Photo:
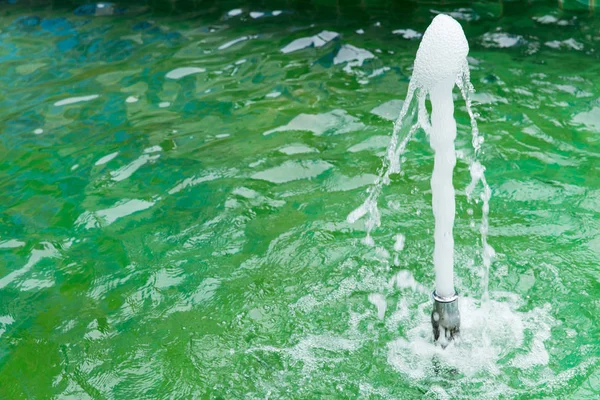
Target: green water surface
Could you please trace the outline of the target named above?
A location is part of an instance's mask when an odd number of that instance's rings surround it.
[[[454,398],[591,399],[600,397],[600,273],[598,269],[600,252],[600,21],[591,17],[560,14],[554,7],[515,10],[497,21],[471,9],[452,10],[469,37],[475,109],[485,141],[481,157],[492,192],[489,241],[497,253],[490,272],[489,295],[501,305],[510,300],[514,312],[528,322],[518,343],[507,339],[483,349],[499,352],[490,362],[473,370],[441,371],[432,357],[414,358],[426,373],[418,377],[397,363],[392,343],[411,336],[410,328],[429,323],[429,291],[433,289],[431,192],[428,186],[434,158],[423,131],[408,144],[402,175],[395,175],[379,200],[383,224],[373,231],[374,247],[363,245],[364,221],[348,224],[345,216],[362,203],[380,165],[393,122],[371,111],[382,105],[393,117],[406,92],[418,41],[391,32],[403,28],[422,33],[435,14],[421,8],[408,15],[382,14],[380,18],[347,17],[256,8],[229,17],[226,9],[164,17],[137,11],[109,17],[76,16],[71,9],[4,10],[0,25],[0,399],[213,399]],[[457,211],[455,230],[457,290],[477,303],[483,294],[479,234],[480,204],[468,203],[464,191],[470,180],[467,161],[459,159],[455,172]],[[456,99],[457,148],[465,157],[472,156],[469,121],[462,100]],[[290,52],[280,51],[297,39],[313,37],[312,45]],[[166,74],[178,68],[197,68],[178,80]],[[374,293],[388,305],[382,319],[378,315]],[[397,233],[407,237],[403,251],[393,249]],[[413,277],[416,284],[392,284],[396,276]],[[250,17],[249,11],[269,11],[259,18]]]

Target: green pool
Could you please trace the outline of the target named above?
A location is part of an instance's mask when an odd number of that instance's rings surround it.
[[[563,14],[553,6],[513,7],[499,19],[484,8],[419,6],[406,13],[334,14],[285,9],[220,7],[165,17],[131,6],[121,14],[98,16],[68,8],[25,8],[3,5],[0,22],[0,399],[323,399],[328,398],[427,399],[591,399],[600,397],[600,83],[600,19],[578,14]],[[422,131],[408,145],[401,175],[395,175],[378,202],[383,223],[372,232],[375,246],[364,245],[365,221],[348,224],[345,217],[365,200],[366,190],[376,177],[394,120],[404,99],[420,35],[438,11],[448,12],[462,23],[469,42],[474,105],[484,140],[481,157],[492,192],[488,241],[496,251],[488,286],[484,288],[479,227],[482,204],[469,203],[464,191],[471,180],[466,159],[471,153],[469,117],[456,91],[457,146],[456,287],[461,294],[463,341],[446,352],[431,346],[429,317],[434,278],[430,177],[434,156]]]

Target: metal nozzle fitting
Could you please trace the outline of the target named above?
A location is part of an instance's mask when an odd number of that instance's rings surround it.
[[[460,316],[458,306],[458,296],[456,293],[449,297],[442,297],[437,295],[434,290],[433,295],[434,304],[431,317],[434,339],[436,342],[440,342],[444,349],[450,341],[459,334],[460,322]]]

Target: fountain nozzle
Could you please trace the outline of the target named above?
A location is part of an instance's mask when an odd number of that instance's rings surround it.
[[[434,302],[431,317],[434,339],[434,340],[442,345],[443,349],[459,334],[460,322],[460,316],[458,306],[458,296],[456,293],[449,297],[440,297],[434,290],[433,295]]]

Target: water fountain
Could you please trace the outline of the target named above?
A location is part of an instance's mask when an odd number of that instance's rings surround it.
[[[457,130],[454,117],[453,88],[458,85],[466,102],[472,125],[473,144],[476,154],[481,143],[475,119],[470,107],[468,93],[471,89],[467,56],[469,49],[467,40],[459,23],[449,16],[441,14],[435,17],[423,36],[415,59],[414,68],[405,103],[395,124],[392,137],[379,178],[369,192],[367,200],[347,217],[351,223],[368,213],[366,243],[373,243],[370,233],[372,229],[380,224],[376,201],[384,185],[389,184],[389,175],[400,172],[400,156],[414,133],[420,128],[426,132],[435,155],[433,172],[431,180],[432,196],[432,207],[435,220],[434,240],[435,244],[433,257],[437,282],[433,294],[434,305],[431,317],[434,339],[444,347],[459,333],[460,323],[458,297],[454,288],[454,250],[453,229],[455,213],[455,195],[452,181],[456,157],[454,142]],[[492,252],[486,242],[489,189],[485,191],[482,232],[484,267],[488,268]],[[415,93],[418,101],[417,122],[412,126],[402,141],[398,143],[400,133]],[[470,188],[481,180],[487,189],[481,165],[475,161],[470,165],[473,181]],[[432,113],[430,119],[425,104],[427,94],[430,98]]]
[[[465,66],[469,48],[461,26],[453,19],[444,15],[439,15],[433,21],[426,31],[419,47],[415,62],[415,78],[422,84],[422,90],[429,92],[432,109],[431,115],[430,144],[435,153],[434,166],[431,180],[433,213],[435,218],[434,241],[435,239],[434,260],[436,276],[436,288],[433,294],[434,306],[431,317],[435,341],[442,339],[450,340],[459,332],[460,318],[458,308],[458,298],[453,285],[454,251],[453,229],[455,212],[455,199],[453,183],[453,172],[456,161],[454,141],[456,137],[456,123],[453,116],[454,110],[452,91],[456,80]]]

